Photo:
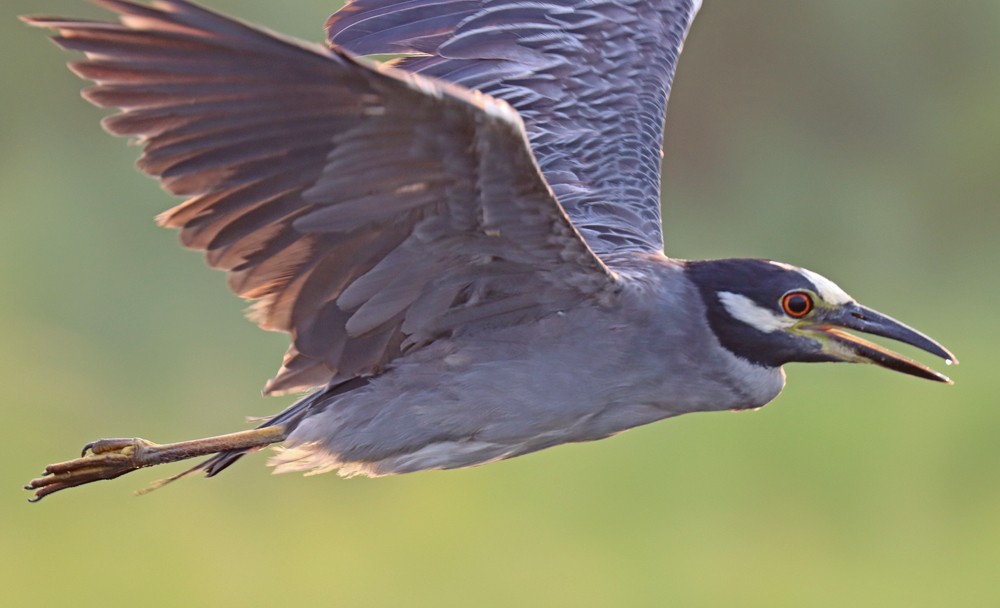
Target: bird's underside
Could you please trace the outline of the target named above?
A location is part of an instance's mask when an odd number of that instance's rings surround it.
[[[193,469],[216,473],[248,450],[283,441],[286,445],[271,460],[277,471],[325,472],[333,469],[346,476],[359,474],[372,476],[471,466],[524,454],[564,443],[601,439],[639,425],[688,412],[761,407],[779,393],[785,379],[780,369],[760,370],[725,353],[712,354],[710,328],[702,318],[679,325],[674,315],[681,302],[697,297],[695,286],[684,278],[684,265],[659,258],[638,256],[622,262],[620,291],[606,303],[585,302],[529,323],[486,329],[440,341],[401,356],[378,375],[323,389],[309,395],[259,429],[177,444],[157,445],[138,439],[103,440],[89,446],[81,458],[51,466],[46,475],[32,482],[38,497],[75,485],[118,476],[135,469],[208,454],[222,453]],[[681,354],[674,347],[678,342],[693,345]],[[609,327],[610,331],[594,332],[593,327]]]

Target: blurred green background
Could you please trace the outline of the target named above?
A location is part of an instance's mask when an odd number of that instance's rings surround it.
[[[0,508],[0,592],[4,605],[77,606],[281,605],[408,606],[1000,606],[1000,374],[997,367],[1000,223],[1000,3],[990,0],[943,3],[936,0],[809,0],[707,1],[693,29],[678,73],[667,130],[665,187],[668,252],[681,257],[756,256],[792,262],[825,273],[867,304],[915,325],[945,343],[963,359],[952,388],[859,366],[789,366],[789,387],[774,404],[756,413],[691,415],[633,431],[608,441],[559,448],[482,468],[371,480],[270,475],[260,454],[210,481],[193,478],[137,499],[130,492],[180,468],[146,471],[28,505],[20,486],[49,462],[71,457],[82,443],[99,437],[136,435],[167,442],[242,429],[244,416],[272,414],[290,400],[261,398],[258,390],[277,368],[286,340],[240,319],[244,304],[226,292],[224,280],[151,220],[175,202],[131,167],[138,151],[101,133],[98,110],[78,99],[82,83],[61,66],[69,58],[13,17],[24,12],[98,17],[102,11],[76,0],[4,0],[0,30],[5,59],[0,65],[0,260],[0,375],[4,407]],[[210,1],[211,7],[315,41],[335,1]]]

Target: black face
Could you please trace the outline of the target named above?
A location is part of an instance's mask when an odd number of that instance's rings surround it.
[[[837,360],[823,352],[820,343],[814,340],[780,330],[766,331],[746,321],[734,317],[720,298],[720,294],[727,293],[745,298],[777,319],[787,319],[789,323],[808,316],[817,305],[816,286],[804,275],[793,268],[775,264],[765,260],[747,259],[726,259],[688,262],[686,268],[687,277],[699,288],[707,313],[707,321],[722,345],[733,354],[752,363],[768,367],[777,367],[792,361],[809,362],[830,361]]]

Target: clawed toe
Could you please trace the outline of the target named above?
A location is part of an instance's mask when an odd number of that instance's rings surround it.
[[[136,456],[152,443],[141,439],[102,439],[85,445],[81,457],[71,460],[47,466],[41,477],[33,479],[24,488],[35,493],[29,502],[36,502],[48,495],[61,490],[103,480],[113,479],[142,467]]]
[[[119,452],[123,454],[133,454],[144,448],[148,448],[154,445],[152,442],[139,438],[112,438],[110,439],[102,439],[85,444],[81,453],[81,457],[86,457],[88,452],[95,456],[103,454]]]

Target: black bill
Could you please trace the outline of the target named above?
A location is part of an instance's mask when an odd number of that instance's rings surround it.
[[[873,363],[886,368],[918,377],[949,384],[953,384],[950,378],[924,365],[843,330],[848,329],[897,340],[943,358],[949,365],[959,363],[954,355],[940,344],[927,336],[890,317],[858,304],[849,304],[834,312],[823,316],[818,324],[812,328],[823,333],[832,339],[826,343],[834,352],[829,353],[845,361]]]

